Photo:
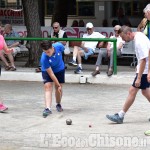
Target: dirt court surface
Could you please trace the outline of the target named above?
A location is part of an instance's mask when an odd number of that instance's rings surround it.
[[[0,96],[4,102],[9,108],[8,113],[0,113],[0,150],[47,150],[45,149],[54,150],[81,150],[79,149],[88,150],[149,150],[150,146],[150,136],[145,136],[143,131],[150,129],[150,123],[148,120],[150,117],[150,103],[142,96],[140,91],[138,94],[135,102],[126,115],[124,120],[124,124],[116,124],[111,122],[106,118],[106,114],[113,114],[121,110],[128,93],[128,89],[130,85],[114,85],[92,84],[65,84],[63,91],[64,95],[62,101],[62,105],[65,110],[61,113],[57,112],[55,106],[55,99],[53,94],[52,114],[46,118],[42,118],[42,112],[44,108],[44,97],[43,82],[20,82],[0,81]],[[66,119],[72,119],[72,125],[66,125]]]

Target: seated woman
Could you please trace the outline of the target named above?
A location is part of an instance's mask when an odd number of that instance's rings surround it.
[[[110,59],[108,66],[108,68],[107,75],[110,76],[113,74],[113,44],[112,42],[108,42],[106,49],[106,51],[101,51],[100,49],[99,53],[96,63],[96,68],[94,72],[93,71],[92,76],[97,76],[95,75],[100,74],[100,66],[102,63],[102,59],[103,57],[107,58],[106,57]],[[111,38],[117,38],[117,56],[121,55],[121,51],[125,42],[122,39],[119,34],[119,29],[121,29],[121,26],[120,25],[116,25],[114,28],[115,35],[110,37]]]

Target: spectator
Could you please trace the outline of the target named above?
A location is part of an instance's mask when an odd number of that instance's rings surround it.
[[[71,27],[78,27],[79,25],[77,20],[73,20]]]
[[[108,57],[109,59],[109,63],[108,68],[107,75],[110,76],[113,74],[113,44],[112,42],[108,42],[107,46],[106,51],[101,51],[100,49],[96,63],[96,69],[92,74],[92,76],[97,76],[95,75],[100,74],[100,66],[102,63],[102,58],[105,57],[105,58]],[[124,42],[120,36],[119,33],[119,29],[120,31],[121,27],[120,25],[116,25],[114,28],[115,35],[110,37],[111,38],[117,38],[117,56],[120,56],[121,54],[122,49],[124,44]]]
[[[117,16],[119,25],[121,26],[126,25],[131,27],[131,24],[128,18],[125,14],[123,8],[119,8],[117,11]]]
[[[77,66],[76,59],[78,60],[78,68],[73,72],[77,74],[83,73],[82,72],[82,60],[81,56],[84,56],[84,59],[88,59],[89,56],[94,54],[95,49],[98,43],[97,41],[92,42],[90,41],[84,42],[84,41],[82,42],[80,47],[76,46],[74,46],[73,54],[73,58],[71,62],[67,63],[71,66]],[[98,32],[94,32],[94,27],[92,23],[90,22],[86,24],[86,27],[87,33],[83,35],[83,38],[105,38],[105,36],[104,36]],[[103,43],[104,42],[99,43],[102,45]]]
[[[67,38],[67,35],[65,31],[60,28],[60,24],[58,22],[54,22],[53,25],[53,31],[51,32],[51,36],[49,37],[58,38]],[[65,47],[65,49],[62,54],[63,58],[63,62],[64,60],[64,54],[66,49],[69,49],[69,45],[68,47],[69,43],[66,41],[60,41]],[[65,65],[65,70],[67,68]]]
[[[141,21],[137,28],[137,31],[143,32],[146,28],[147,29],[146,25],[147,27],[147,18],[144,17]]]
[[[138,60],[138,63],[136,69],[136,73],[132,86],[130,86],[128,95],[124,104],[121,110],[113,115],[106,115],[107,118],[113,122],[120,124],[122,124],[124,119],[125,115],[134,102],[135,100],[135,98],[139,90],[141,90],[142,95],[150,102],[150,88],[149,90],[150,84],[147,79],[148,69],[148,54],[150,50],[150,44],[149,40],[143,33],[139,32],[132,32],[132,30],[130,27],[126,26],[122,26],[120,35],[125,42],[128,42],[134,40],[134,44],[136,56]]]
[[[9,49],[8,48],[5,41],[3,36],[1,34],[0,37],[0,51],[4,50],[7,54],[13,52]],[[5,112],[8,108],[0,101],[0,112]],[[1,64],[0,66],[0,76],[1,74]]]
[[[7,60],[4,55],[4,53],[5,55],[4,51],[0,51],[0,56],[2,60],[5,64],[6,66],[5,65],[5,70],[15,71],[16,69],[14,62],[14,57],[12,56],[15,56],[19,51],[20,53],[20,47],[19,49],[20,41],[18,40],[7,40],[6,43],[8,47],[8,48],[12,48],[13,49],[13,53],[6,54],[8,57],[9,60],[11,64],[10,66],[8,62],[7,61]],[[6,24],[4,27],[4,34],[5,32],[4,36],[7,37],[19,37],[19,34],[13,30],[11,25],[10,24]]]
[[[85,24],[83,20],[79,20],[79,27],[85,27]]]
[[[67,38],[67,36],[66,32],[62,30],[59,23],[58,22],[54,22],[52,26],[53,28],[52,32],[50,33],[50,37],[53,38]],[[67,49],[69,49],[68,46],[68,42],[64,41],[61,41],[62,44],[66,46],[64,47]],[[36,67],[36,72],[41,72],[41,69],[40,65],[37,69]],[[64,62],[64,52],[62,53],[63,59]],[[54,44],[56,41],[53,41]],[[65,68],[67,68],[66,66]]]

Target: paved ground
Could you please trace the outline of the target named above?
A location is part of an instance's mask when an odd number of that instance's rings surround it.
[[[107,69],[107,65],[103,65],[101,69],[101,74],[96,76],[97,77],[92,77],[91,73],[95,70],[95,65],[93,64],[83,64],[83,74],[78,74],[80,75],[74,74],[74,71],[76,68],[68,66],[65,76],[66,78],[66,83],[80,83],[80,77],[83,77],[87,83],[100,84],[129,84],[132,82],[135,75],[135,70],[133,66],[132,68],[129,66],[117,66],[117,71],[118,69],[117,75],[114,75],[110,77],[109,78],[106,74]],[[42,78],[40,73],[35,73],[35,68],[30,68],[24,67],[25,63],[25,60],[18,60],[15,62],[17,69],[18,70],[13,72],[11,71],[5,71],[3,66],[2,71],[2,75],[0,78],[0,80],[8,80],[13,81],[11,80],[18,81],[42,81]]]
[[[150,116],[149,109],[149,104],[139,92],[134,104],[126,115],[126,117],[123,124],[118,125],[113,123],[106,119],[105,114],[114,113],[120,110],[128,93],[128,89],[129,85],[116,85],[94,84],[64,84],[64,91],[63,102],[64,112],[61,113],[56,112],[54,99],[53,102],[53,109],[52,107],[53,114],[46,118],[42,118],[42,113],[44,106],[43,96],[44,98],[43,84],[40,82],[32,82],[0,81],[0,94],[5,103],[9,108],[8,113],[0,113],[0,150],[55,150],[59,149],[62,150],[81,150],[79,149],[88,150],[138,150],[150,150],[150,137],[143,134],[144,130],[150,129],[150,122],[147,121]],[[70,117],[74,123],[70,126],[66,125],[65,120]],[[89,127],[90,124],[93,127]]]

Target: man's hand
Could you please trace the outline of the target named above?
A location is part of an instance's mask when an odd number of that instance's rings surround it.
[[[141,79],[137,78],[135,82],[135,86],[138,87],[140,87],[141,83]]]
[[[88,48],[85,47],[83,48],[86,53],[88,53]]]
[[[13,49],[8,49],[4,50],[5,52],[5,54],[9,54],[13,52]]]
[[[147,76],[147,79],[150,84],[150,71]]]

